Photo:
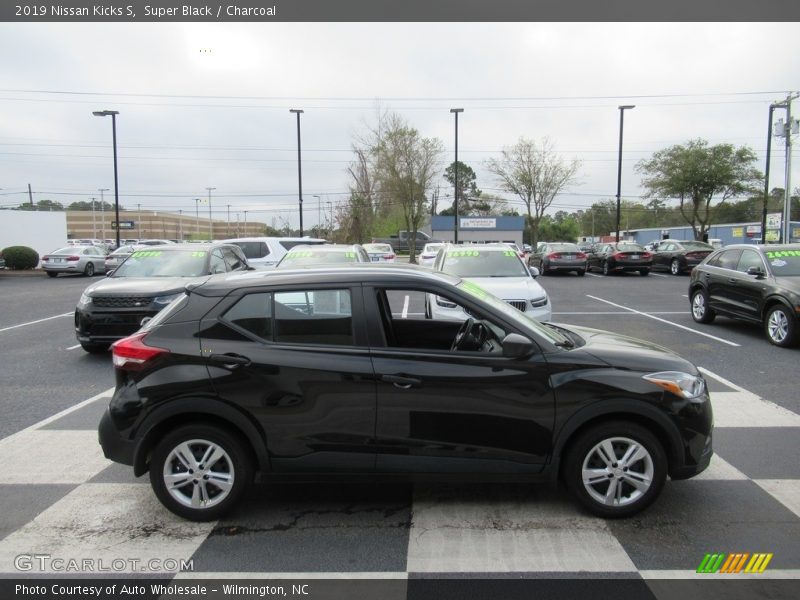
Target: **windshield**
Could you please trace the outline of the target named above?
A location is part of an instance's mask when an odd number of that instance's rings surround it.
[[[356,251],[341,251],[317,249],[305,249],[303,250],[293,250],[286,254],[284,258],[278,264],[279,267],[310,265],[339,264],[358,262]]]
[[[76,254],[83,250],[84,247],[80,246],[72,246],[68,247],[62,248],[50,253],[56,255],[69,255]]]
[[[490,305],[494,312],[498,313],[508,320],[516,324],[529,328],[535,329],[537,333],[546,338],[554,344],[569,343],[569,340],[557,330],[549,327],[515,308],[501,299],[496,297],[472,281],[463,280],[456,286],[464,291]]]
[[[118,268],[114,272],[113,277],[196,277],[208,273],[207,260],[208,252],[204,250],[181,249],[183,250],[137,250]]]
[[[617,246],[617,250],[621,252],[645,252],[645,249],[641,245],[634,243],[619,243]]]
[[[423,249],[423,253],[426,254],[434,254],[438,252],[439,250],[443,245],[444,244],[426,244]]]
[[[364,244],[364,248],[367,252],[374,253],[393,253],[392,247],[388,244]]]
[[[790,250],[766,250],[765,254],[775,276],[781,277],[784,276],[800,276],[800,249],[794,249]]]
[[[571,252],[575,253],[579,252],[577,245],[568,243],[556,243],[554,244],[549,244],[546,249],[553,252]]]
[[[446,273],[462,277],[529,277],[529,273],[514,250],[494,250],[451,250],[447,252],[442,269]]]

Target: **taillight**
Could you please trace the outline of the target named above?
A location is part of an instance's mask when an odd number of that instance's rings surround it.
[[[44,256],[43,258],[42,256],[42,261],[45,262],[47,262],[48,261],[50,257],[48,256]]]
[[[617,252],[612,255],[612,258],[618,260],[622,259],[626,257],[625,253],[621,252]]]
[[[393,254],[389,254],[384,257],[388,260],[393,260],[395,259],[395,255]]]
[[[551,253],[547,255],[548,260],[549,259],[561,259],[562,257],[560,253]]]
[[[67,261],[72,262],[79,261],[81,257],[77,256],[70,256],[66,258]]]
[[[641,255],[643,259],[648,259],[652,258],[652,254],[649,252],[645,252]]]
[[[575,256],[579,259],[586,259],[587,257],[586,253],[580,252]]]
[[[141,370],[147,362],[151,361],[163,354],[170,353],[167,349],[147,345],[143,342],[148,332],[137,333],[113,343],[111,347],[113,363],[116,368],[133,371]]]

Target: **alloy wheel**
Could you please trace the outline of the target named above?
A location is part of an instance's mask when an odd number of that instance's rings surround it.
[[[233,462],[227,452],[216,443],[202,439],[193,439],[181,443],[171,450],[164,462],[162,476],[164,485],[170,496],[180,504],[195,509],[204,509],[213,507],[223,502],[233,488],[235,477]]]
[[[643,444],[626,437],[611,437],[603,440],[594,446],[585,456],[582,466],[582,479],[585,490],[597,503],[612,507],[624,507],[635,503],[644,496],[653,484],[655,472],[653,458]]]
[[[768,317],[767,326],[767,331],[770,338],[775,344],[784,344],[789,333],[789,322],[785,313],[781,310],[773,310]]]

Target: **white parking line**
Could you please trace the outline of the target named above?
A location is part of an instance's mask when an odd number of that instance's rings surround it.
[[[23,323],[16,325],[0,329],[0,332],[2,332],[22,327],[29,325],[40,323],[46,321],[64,317],[71,316],[75,313],[69,312],[67,313],[61,314],[29,322]]]
[[[694,333],[734,347],[740,347],[741,345],[688,327],[662,319],[651,314],[646,313],[597,297],[590,295],[586,296],[590,298],[642,316]]]
[[[405,295],[404,303],[401,316],[402,319],[406,319],[408,315],[408,311],[410,299],[409,295]]]
[[[698,370],[705,375],[714,379],[715,379],[726,386],[731,388],[739,392],[744,393],[752,394],[753,393],[724,378],[719,375],[712,372],[702,367],[698,367]]]
[[[593,277],[602,278],[603,276],[592,273],[587,272],[587,275]]]
[[[578,311],[574,312],[553,312],[554,315],[626,315],[630,314],[629,311]],[[669,315],[678,314],[683,315],[686,311],[653,311],[646,314],[655,315]]]
[[[66,348],[67,351],[79,348],[80,346],[81,348],[81,344],[76,344],[76,345],[69,347]]]
[[[651,276],[667,278],[668,277],[667,275],[654,273],[651,272],[650,274]]]

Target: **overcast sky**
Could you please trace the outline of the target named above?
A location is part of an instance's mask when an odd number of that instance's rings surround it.
[[[485,161],[522,137],[551,139],[565,159],[581,159],[580,183],[556,198],[554,209],[574,210],[615,196],[620,103],[637,105],[625,114],[622,197],[636,200],[642,192],[634,164],[662,148],[697,138],[753,147],[764,169],[768,105],[800,87],[800,53],[787,51],[796,34],[796,23],[668,24],[536,24],[269,23],[251,24],[98,24],[1,23],[0,36],[0,206],[25,202],[30,182],[35,200],[50,199],[66,204],[99,195],[98,188],[110,188],[105,200],[114,200],[110,118],[93,118],[92,110],[117,109],[120,204],[133,209],[196,211],[195,197],[206,198],[211,186],[214,217],[224,219],[229,205],[233,221],[247,209],[248,220],[297,226],[297,173],[296,120],[289,108],[301,108],[304,225],[314,226],[319,212],[346,200],[351,139],[374,115],[375,102],[402,115],[425,136],[444,140],[443,166],[453,160],[454,138],[453,106],[466,109],[459,119],[459,158],[477,170],[479,188],[499,194],[498,184],[483,167]],[[784,187],[784,141],[773,138],[771,187]],[[800,184],[796,149],[792,188]],[[443,193],[453,193],[442,178]]]

